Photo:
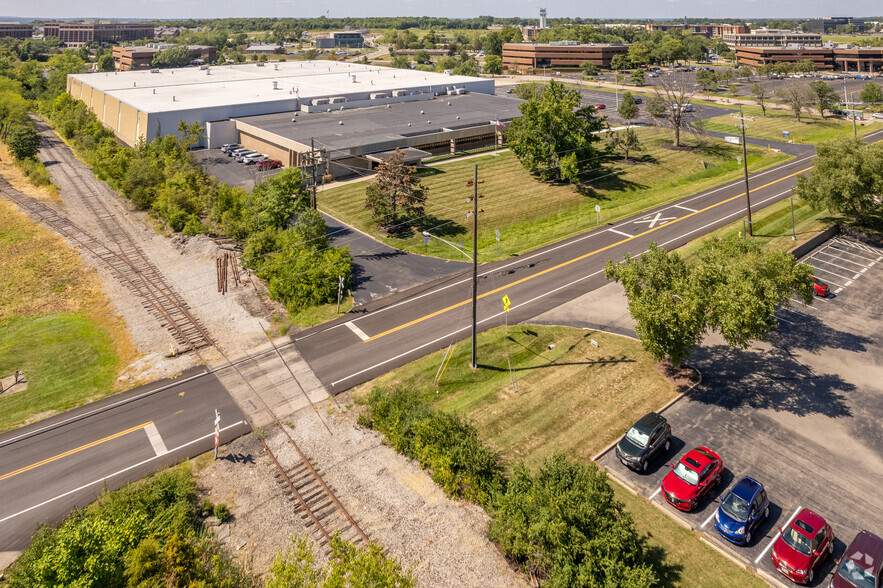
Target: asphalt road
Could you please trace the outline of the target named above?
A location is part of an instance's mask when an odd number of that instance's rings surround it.
[[[826,299],[817,298],[811,307],[795,302],[791,308],[777,311],[779,327],[766,342],[756,342],[747,349],[730,350],[719,336],[710,336],[689,360],[703,372],[703,384],[664,412],[674,431],[671,451],[655,460],[647,472],[640,475],[620,465],[612,451],[599,460],[611,473],[749,565],[778,578],[770,559],[770,546],[778,537],[777,531],[802,507],[812,508],[831,524],[836,536],[834,555],[823,563],[812,585],[821,586],[852,538],[863,529],[883,534],[883,435],[879,427],[883,409],[879,383],[883,377],[883,350],[878,343],[883,335],[880,311],[883,306],[883,249],[837,237],[816,250],[805,262],[813,266],[818,277],[829,284],[832,294]],[[692,448],[705,445],[720,453],[726,469],[721,485],[713,490],[693,513],[682,513],[669,506],[657,492],[670,464]],[[733,546],[717,534],[712,517],[718,505],[712,501],[747,474],[764,483],[771,501],[770,515],[746,547]]]
[[[21,551],[29,544],[30,538],[41,522],[57,524],[74,508],[89,505],[105,488],[113,490],[155,471],[212,449],[215,411],[220,412],[220,442],[225,443],[250,431],[241,412],[215,376],[197,367],[173,379],[162,380],[77,409],[0,436],[0,519],[0,553]]]
[[[574,238],[507,261],[481,266],[478,286],[477,321],[481,330],[503,324],[504,316],[501,299],[506,294],[511,301],[509,323],[526,320],[605,284],[603,267],[607,259],[621,260],[626,253],[636,255],[644,251],[651,240],[667,248],[677,247],[718,227],[743,217],[746,208],[742,181],[736,181],[611,225],[604,225]],[[422,286],[418,292],[404,292],[361,308],[358,315],[351,314],[331,323],[300,333],[296,339],[296,346],[328,390],[334,394],[445,346],[451,341],[467,337],[470,331],[471,281],[469,273],[462,272],[433,284]],[[789,196],[795,177],[812,166],[812,155],[804,155],[786,164],[754,174],[750,179],[752,208],[759,209]],[[880,139],[883,131],[869,135],[869,140]],[[595,219],[587,218],[587,230]]]

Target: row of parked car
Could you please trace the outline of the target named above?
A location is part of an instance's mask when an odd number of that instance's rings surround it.
[[[806,584],[813,582],[816,569],[829,555],[833,555],[835,538],[833,530],[823,517],[807,508],[803,508],[781,529],[771,552],[771,561],[776,569],[794,582]],[[676,463],[668,464],[671,469],[663,479],[660,490],[666,501],[677,509],[688,512],[693,510],[710,489],[720,484],[724,470],[723,461],[719,454],[706,447],[698,447],[689,451]],[[762,523],[770,515],[770,501],[763,484],[749,475],[740,480],[716,501],[719,505],[714,516],[716,529],[723,538],[737,545],[747,545]],[[883,539],[868,531],[862,531],[852,541],[837,564],[828,588],[883,588]],[[636,471],[647,472],[649,461],[671,449],[672,429],[664,416],[650,412],[630,427],[615,448],[616,456],[622,464]]]
[[[239,162],[248,165],[256,165],[258,171],[262,171],[282,167],[282,162],[278,160],[273,160],[267,155],[242,146],[238,144],[223,144],[221,150],[229,157],[233,157]]]

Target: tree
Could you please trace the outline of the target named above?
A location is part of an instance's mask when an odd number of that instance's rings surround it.
[[[309,198],[306,190],[303,185],[303,180],[301,170],[295,167],[289,167],[255,185],[249,198],[249,205],[251,212],[253,231],[259,231],[269,228],[280,230],[286,226],[294,213],[308,208]]]
[[[608,131],[609,143],[611,149],[622,152],[626,161],[628,161],[630,152],[637,152],[643,150],[643,145],[638,136],[635,130],[630,127],[618,132]]]
[[[693,84],[688,82],[686,78],[665,79],[661,78],[661,83],[654,87],[654,93],[665,105],[659,115],[675,133],[675,147],[679,147],[681,130],[685,129],[694,133],[698,132],[694,124],[696,119],[692,111],[687,112],[687,106],[691,101],[695,93]]]
[[[660,95],[653,93],[655,94],[649,96],[646,101],[646,109],[653,117],[661,117],[669,106],[664,99]]]
[[[648,251],[636,259],[626,255],[624,262],[617,265],[609,260],[604,272],[607,277],[623,284],[632,316],[636,322],[636,330],[645,350],[658,360],[669,359],[674,366],[679,366],[708,331],[718,331],[731,347],[747,347],[752,340],[762,339],[778,325],[772,314],[793,296],[808,304],[812,302],[811,276],[813,268],[798,263],[790,254],[779,251],[762,251],[756,241],[730,238],[725,240],[707,239],[702,245],[695,261],[689,265],[675,252],[669,253],[651,243]]]
[[[627,91],[623,93],[618,110],[618,114],[626,121],[627,125],[630,125],[631,121],[638,118],[639,114],[639,110],[631,93]]]
[[[594,133],[602,129],[603,119],[598,116],[593,106],[582,107],[580,90],[570,89],[553,79],[539,96],[519,105],[522,116],[513,120],[506,135],[510,148],[526,168],[544,180],[563,180],[573,183],[579,182],[579,175],[597,165],[596,151],[592,144],[600,139]]]
[[[428,189],[422,185],[420,178],[414,175],[417,168],[404,164],[404,153],[397,149],[395,154],[378,165],[375,179],[367,186],[365,207],[371,210],[372,218],[378,222],[378,226],[391,234],[406,234],[410,232],[412,222],[423,215]]]
[[[543,463],[539,471],[534,475],[522,464],[517,465],[504,493],[496,497],[487,536],[525,572],[534,577],[547,578],[548,586],[617,586],[623,588],[643,588],[656,585],[657,580],[651,567],[645,560],[643,544],[630,515],[616,498],[604,472],[594,463],[584,464],[572,462],[559,454]]]
[[[305,50],[303,54],[305,59],[309,61],[315,60],[318,54],[316,48],[310,48]],[[394,52],[392,47],[389,48],[391,56]]]
[[[111,54],[104,54],[99,57],[97,61],[97,65],[98,71],[103,72],[109,72],[115,70],[115,62]]]
[[[631,74],[631,82],[637,86],[643,86],[645,83],[645,73],[641,70],[634,70]]]
[[[628,53],[629,60],[634,66],[639,67],[644,66],[649,64],[651,60],[651,51],[649,46],[644,42],[638,41],[629,46]]]
[[[761,107],[763,116],[766,116],[766,102],[769,97],[769,94],[767,88],[759,82],[755,82],[751,87],[750,90],[754,97],[756,103]]]
[[[862,89],[859,97],[862,102],[869,103],[876,103],[883,102],[883,90],[880,85],[872,81],[868,81]]]
[[[421,49],[415,52],[414,57],[415,61],[419,63],[423,63],[429,61],[430,61],[430,57],[427,51]]]
[[[598,75],[599,70],[597,66],[593,63],[589,61],[584,61],[579,66],[582,72],[585,77],[590,77]]]
[[[391,67],[401,69],[409,69],[411,63],[406,55],[397,55],[393,57],[391,63]]]
[[[717,89],[716,82],[717,84],[717,74],[713,71],[701,70],[696,73],[696,82],[702,86],[703,90],[708,90],[710,87],[713,91]]]
[[[617,54],[612,57],[611,62],[610,68],[613,70],[622,70],[629,69],[631,65],[627,55],[621,54]]]
[[[489,55],[485,57],[484,66],[484,71],[492,75],[498,75],[502,73],[502,61],[501,57],[494,55]]]
[[[753,73],[750,67],[742,66],[737,71],[738,77],[743,78],[749,81]]]
[[[530,100],[539,98],[543,91],[545,86],[537,82],[529,82],[527,83],[523,83],[516,86],[514,92],[517,97],[523,100]]]
[[[41,140],[41,136],[35,127],[31,124],[23,124],[17,123],[11,125],[4,134],[4,139],[11,153],[15,159],[20,160],[30,159],[35,157],[39,151]]]
[[[883,191],[883,145],[878,143],[868,144],[854,137],[842,137],[816,145],[817,158],[809,176],[798,176],[794,194],[804,200],[816,209],[823,209],[851,216],[857,224],[864,224],[871,215],[878,213],[883,209],[879,199]]]
[[[188,47],[184,45],[176,45],[167,49],[160,51],[153,56],[152,63],[153,67],[160,68],[182,67],[190,63],[191,59],[190,53]]]
[[[72,74],[84,73],[86,70],[85,62],[78,56],[74,53],[68,50],[61,54],[51,57],[46,64],[46,67],[49,72],[47,82],[47,89],[51,94],[55,95],[65,91],[67,86],[67,75]]]
[[[800,118],[802,111],[808,107],[809,101],[809,97],[805,86],[790,82],[776,89],[775,94],[791,107],[797,121],[800,122]]]
[[[836,93],[828,84],[821,80],[817,80],[810,83],[807,90],[813,95],[820,115],[824,119],[824,111],[829,110],[834,106],[839,103],[839,99]]]

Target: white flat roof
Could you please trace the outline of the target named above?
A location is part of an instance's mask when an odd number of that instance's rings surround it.
[[[469,77],[351,63],[326,61],[295,61],[278,63],[211,66],[208,70],[192,67],[160,70],[158,74],[148,70],[119,72],[75,74],[72,77],[143,112],[154,113],[251,103],[269,102],[298,98],[305,101],[314,98],[344,96],[356,93],[390,92],[394,90],[429,86],[448,87],[462,87],[468,83],[488,81],[481,78]],[[275,80],[278,89],[272,88]]]

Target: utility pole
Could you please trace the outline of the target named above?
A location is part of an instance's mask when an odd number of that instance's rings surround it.
[[[311,146],[310,159],[312,166],[312,180],[311,203],[311,208],[315,210],[317,207],[316,192],[317,194],[317,161],[314,143],[314,138],[311,137]]]
[[[477,241],[478,195],[478,165],[474,165],[474,176],[473,185],[474,189],[473,200],[473,257],[472,302],[472,355],[471,368],[477,368],[477,297],[478,275]]]
[[[730,115],[740,121],[735,126],[741,130],[743,158],[744,181],[745,185],[746,205],[748,226],[747,231],[748,235],[753,236],[753,228],[751,212],[749,185],[747,163],[747,155],[745,130],[746,128],[745,121],[753,121],[754,117],[744,117],[740,108],[740,116]]]

